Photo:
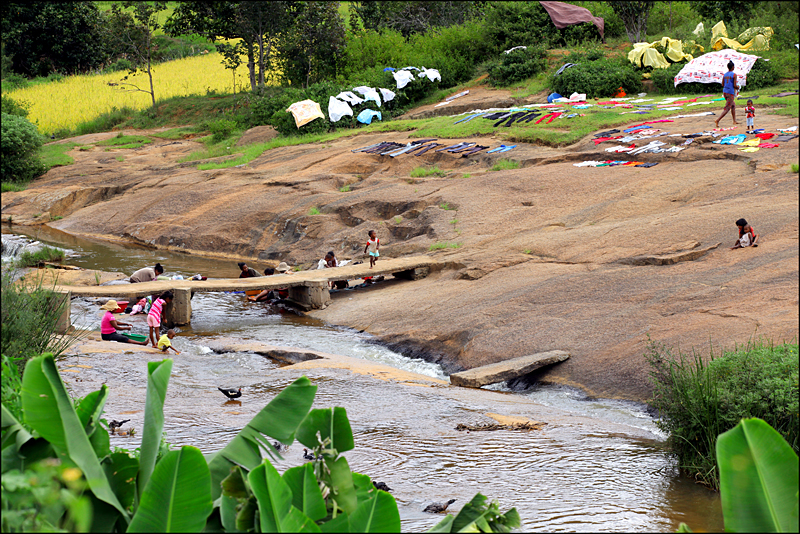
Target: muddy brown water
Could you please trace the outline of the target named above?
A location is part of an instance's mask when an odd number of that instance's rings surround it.
[[[305,348],[377,361],[430,376],[447,378],[438,366],[420,360],[412,361],[381,346],[371,336],[322,323],[312,318],[276,313],[232,293],[197,294],[192,298],[193,322],[172,341],[177,349],[165,407],[165,435],[172,446],[193,445],[208,453],[219,450],[279,391],[304,373],[319,387],[314,407],[345,406],[354,431],[356,448],[346,454],[352,469],[387,483],[399,505],[404,531],[425,531],[442,517],[420,512],[427,503],[455,498],[452,510],[457,511],[477,492],[499,500],[502,509],[517,507],[526,531],[674,531],[682,521],[696,530],[723,530],[719,496],[680,476],[653,421],[641,405],[585,398],[577,391],[555,386],[540,386],[526,392],[512,392],[500,384],[493,391],[407,385],[339,369],[316,368],[299,371],[256,354],[243,352],[213,353],[205,344],[216,336]],[[131,419],[130,425],[141,431],[146,387],[146,361],[159,360],[159,354],[126,353],[71,356],[58,363],[72,395],[85,395],[105,383],[111,388],[105,417]],[[211,277],[237,277],[237,263],[77,238],[50,229],[13,228],[15,233],[76,251],[69,264],[129,274],[140,267],[161,262],[168,274],[190,275],[198,272]],[[540,431],[458,432],[457,423],[476,424],[494,422],[486,413],[520,416],[549,423]],[[73,324],[98,329],[100,316],[97,304],[85,299],[73,299]],[[296,442],[275,464],[280,471],[302,463],[302,446]],[[215,387],[243,387],[242,401],[227,401]],[[133,449],[140,445],[138,435],[128,438],[113,436],[111,445]],[[134,332],[147,333],[143,317],[133,317]]]

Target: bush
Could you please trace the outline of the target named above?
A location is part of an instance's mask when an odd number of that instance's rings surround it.
[[[523,51],[522,49],[513,51],[508,54],[501,53],[502,58],[499,64],[495,64],[489,68],[489,79],[494,86],[506,86],[523,80],[531,77],[543,71],[547,68],[546,51],[544,48],[534,47],[529,47]]]
[[[23,117],[27,117],[29,110],[29,104],[26,102],[19,103],[9,96],[3,95],[0,97],[2,113]]]
[[[237,122],[227,119],[216,119],[218,120],[211,121],[207,124],[207,128],[212,134],[212,139],[214,143],[219,142],[228,137],[237,129]]]
[[[47,170],[37,155],[37,151],[42,144],[42,139],[38,132],[36,127],[25,118],[18,115],[14,115],[3,112],[0,138],[2,142],[0,165],[0,180],[14,182],[24,182],[41,175]]]
[[[652,341],[645,356],[651,366],[650,379],[654,386],[652,403],[662,416],[657,422],[659,427],[670,433],[669,443],[678,457],[680,465],[698,479],[714,487],[719,486],[715,456],[715,443],[718,435],[732,428],[743,418],[758,417],[769,423],[787,440],[794,450],[798,451],[798,344],[769,345],[754,344],[714,357],[707,364],[696,352],[691,358],[681,353],[676,356],[662,344]]]
[[[574,92],[585,93],[588,98],[602,98],[611,96],[617,93],[621,86],[627,94],[641,92],[642,86],[639,76],[632,65],[625,58],[619,60],[610,60],[604,59],[593,61],[582,62],[563,71],[561,75],[551,77],[550,85],[552,90],[562,95],[568,96]]]

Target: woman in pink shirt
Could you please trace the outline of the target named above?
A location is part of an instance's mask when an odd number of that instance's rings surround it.
[[[135,341],[117,332],[117,329],[122,330],[130,330],[132,325],[116,320],[112,312],[118,308],[118,303],[114,300],[110,300],[100,308],[106,310],[101,322],[101,339],[114,341],[124,343],[129,343],[141,345],[145,345],[148,343]]]
[[[150,342],[154,348],[157,346],[157,341],[160,335],[161,317],[164,304],[167,304],[171,302],[173,298],[173,294],[171,291],[167,291],[158,298],[152,304],[147,317],[147,323],[149,327],[149,334]]]

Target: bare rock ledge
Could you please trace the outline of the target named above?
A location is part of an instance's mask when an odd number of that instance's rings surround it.
[[[478,388],[485,385],[505,381],[525,375],[541,367],[563,361],[569,358],[569,353],[560,349],[546,352],[523,356],[461,372],[450,375],[451,384],[457,386]]]

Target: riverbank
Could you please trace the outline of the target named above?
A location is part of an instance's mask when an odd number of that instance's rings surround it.
[[[367,230],[376,229],[386,258],[425,253],[443,261],[447,268],[417,282],[389,283],[361,291],[333,294],[333,306],[311,313],[316,318],[372,333],[396,349],[439,362],[450,372],[518,356],[551,350],[568,350],[571,359],[539,374],[543,380],[576,386],[597,397],[647,400],[651,392],[643,355],[648,337],[685,350],[727,347],[761,335],[779,342],[797,337],[798,307],[797,174],[790,172],[798,151],[797,139],[749,155],[733,147],[698,141],[682,152],[640,156],[659,165],[651,168],[575,168],[573,163],[609,157],[588,138],[563,149],[522,144],[507,154],[463,158],[443,153],[390,158],[350,152],[380,141],[409,142],[409,133],[367,133],[324,143],[271,149],[243,167],[202,171],[178,160],[201,147],[190,139],[106,152],[100,147],[71,151],[75,164],[54,169],[23,192],[3,194],[2,218],[24,223],[42,223],[69,233],[246,261],[259,269],[282,261],[308,269],[329,249],[341,259],[361,259]],[[729,251],[737,233],[733,221],[745,216],[761,236],[760,247]],[[661,126],[672,134],[702,131],[713,125],[713,117],[689,117]],[[758,126],[772,130],[799,124],[797,118],[763,113]],[[492,171],[500,159],[512,159],[518,168]],[[416,167],[441,171],[423,178],[409,176]],[[496,138],[482,135],[469,141],[496,146]]]

